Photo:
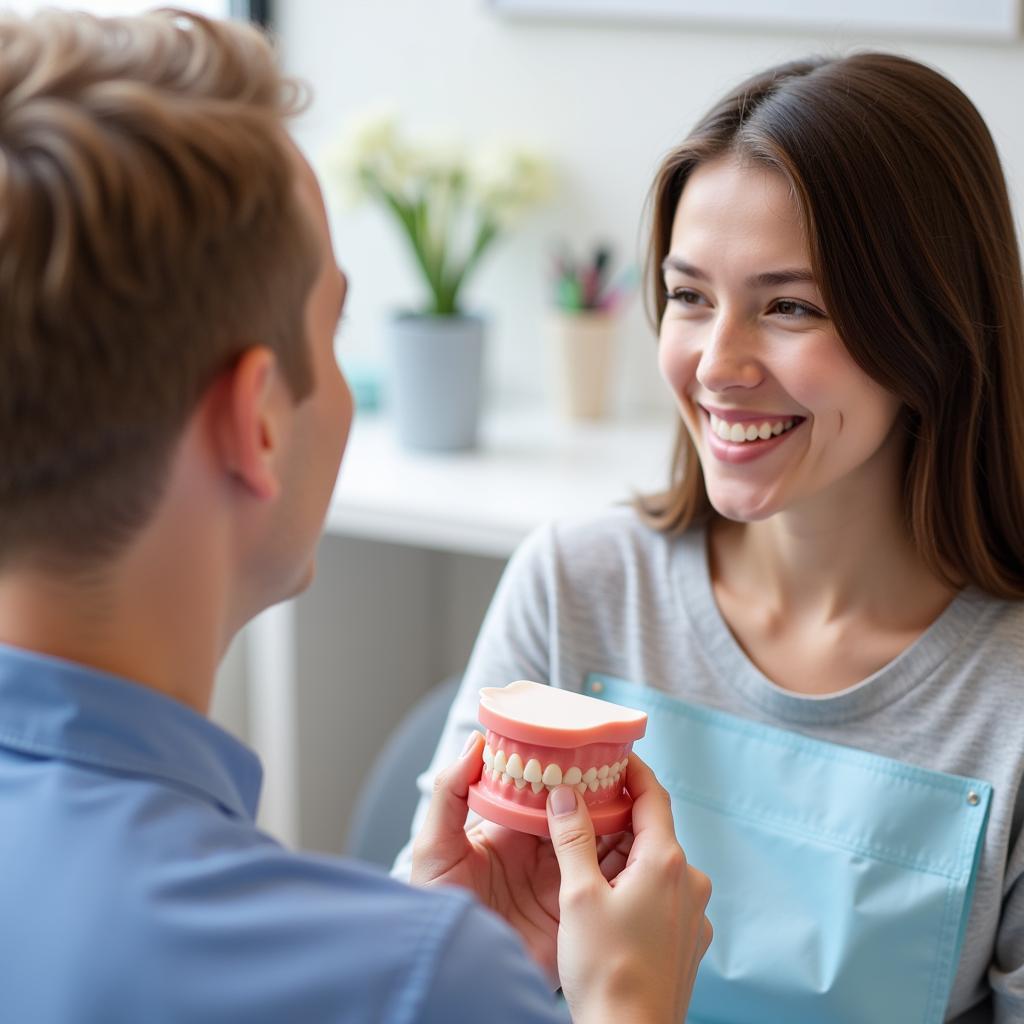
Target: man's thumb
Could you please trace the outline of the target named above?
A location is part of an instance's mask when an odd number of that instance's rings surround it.
[[[583,880],[594,874],[600,874],[598,863],[594,828],[584,801],[573,786],[558,786],[551,791],[547,804],[547,817],[551,839],[564,881],[569,878]]]

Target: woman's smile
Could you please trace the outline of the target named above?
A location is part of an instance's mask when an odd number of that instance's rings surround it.
[[[749,412],[719,409],[698,405],[704,422],[708,448],[711,454],[722,461],[735,464],[749,462],[777,449],[805,422],[805,417],[784,414]]]

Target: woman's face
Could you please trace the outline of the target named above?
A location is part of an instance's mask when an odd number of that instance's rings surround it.
[[[897,483],[899,432],[893,429],[901,403],[858,368],[837,333],[811,274],[809,255],[795,199],[781,174],[759,166],[742,166],[729,156],[697,167],[685,186],[674,217],[670,252],[663,265],[667,303],[660,330],[659,362],[700,458],[709,499],[720,515],[739,521],[758,521],[784,510],[819,504],[823,510],[846,510],[854,488]]]

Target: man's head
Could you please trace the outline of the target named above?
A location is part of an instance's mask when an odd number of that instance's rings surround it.
[[[301,162],[282,125],[297,108],[297,89],[279,74],[268,44],[252,29],[169,12],[125,20],[50,13],[28,20],[0,20],[0,439],[0,567],[94,569],[121,551],[155,514],[185,425],[217,379],[262,345],[295,403],[313,389],[315,355],[307,340],[310,292],[324,267],[324,224],[317,222],[315,200],[303,194]]]

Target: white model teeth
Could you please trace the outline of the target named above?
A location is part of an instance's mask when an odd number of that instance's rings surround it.
[[[758,425],[753,423],[742,424],[738,423],[730,423],[718,417],[713,413],[709,413],[711,428],[715,434],[724,440],[736,443],[742,443],[758,440],[765,440],[773,436],[777,436],[793,427],[795,422],[792,418],[779,421],[766,421]]]
[[[489,745],[485,745],[483,753],[484,772],[495,782],[515,786],[516,790],[523,790],[528,784],[535,794],[562,784],[573,786],[581,793],[611,788],[619,783],[628,763],[628,758],[623,757],[620,761],[590,767],[585,770],[575,765],[563,770],[558,764],[550,763],[543,769],[538,758],[531,758],[524,764],[521,756],[517,753],[507,756],[503,750],[493,751]]]

